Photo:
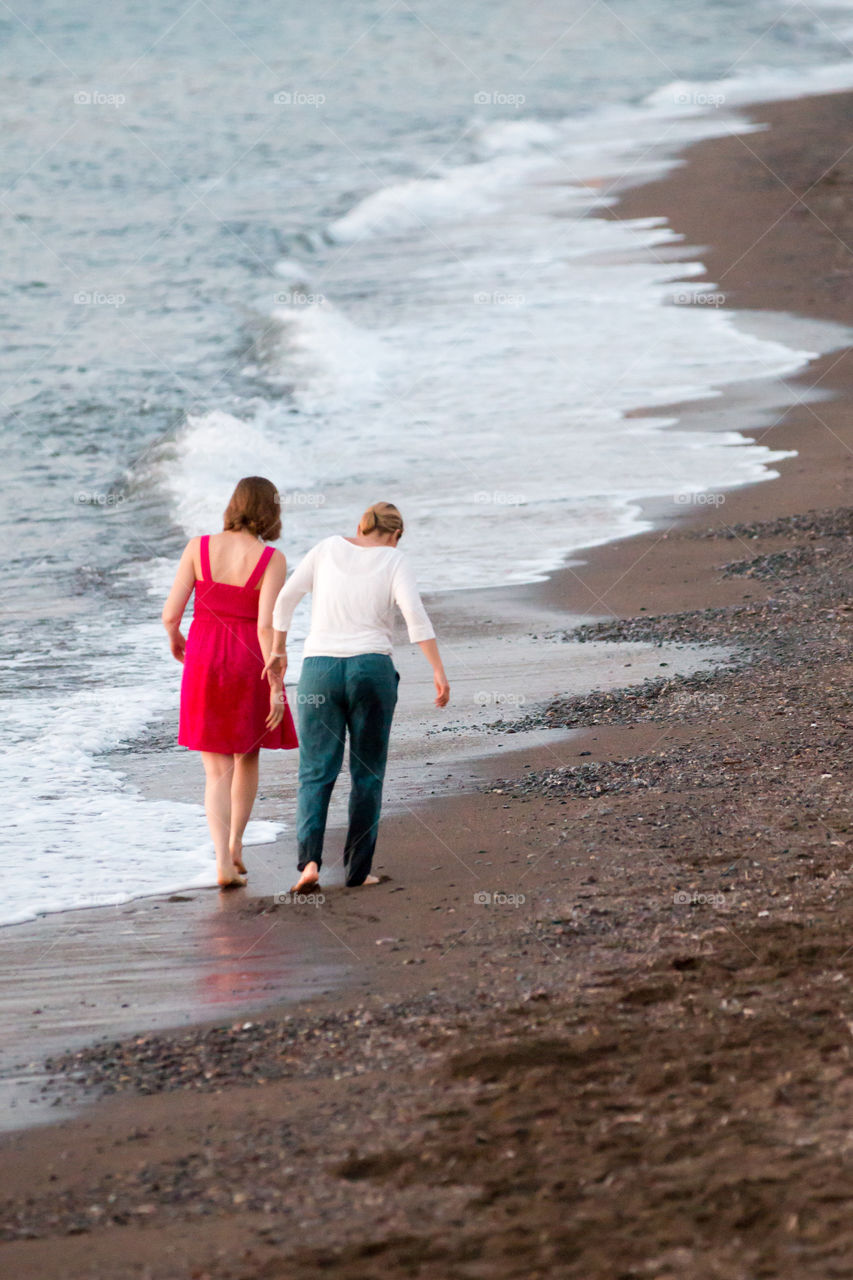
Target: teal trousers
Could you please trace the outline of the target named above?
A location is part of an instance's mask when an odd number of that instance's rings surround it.
[[[321,865],[328,808],[333,788],[341,770],[347,734],[350,742],[350,775],[349,822],[344,851],[346,885],[360,885],[369,874],[376,844],[390,731],[397,698],[398,674],[390,656],[376,653],[342,658],[316,656],[304,658],[297,696],[300,749],[299,782],[297,809],[298,866],[301,871],[309,861]]]

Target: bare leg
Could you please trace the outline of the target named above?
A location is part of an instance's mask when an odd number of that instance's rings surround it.
[[[234,769],[231,784],[231,800],[229,850],[236,871],[240,874],[247,874],[242,858],[242,842],[246,826],[249,820],[257,792],[259,772],[259,750],[250,753],[235,754],[233,758]]]
[[[216,853],[217,875],[218,884],[223,887],[243,882],[237,874],[229,849],[231,814],[231,783],[234,764],[232,756],[218,753],[201,752],[206,775],[205,806],[208,822]]]

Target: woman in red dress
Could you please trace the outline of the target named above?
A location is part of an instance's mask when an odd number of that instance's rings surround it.
[[[261,678],[271,651],[273,606],[286,577],[286,561],[281,552],[258,544],[281,536],[280,500],[274,484],[263,477],[246,477],[239,482],[226,509],[223,532],[191,539],[186,547],[162,615],[174,657],[183,664],[178,744],[201,752],[206,774],[205,807],[216,854],[218,884],[225,889],[247,883],[242,854],[242,840],[257,792],[260,748],[291,749],[299,745],[280,677]],[[195,590],[194,617],[187,638],[180,632],[183,613]]]

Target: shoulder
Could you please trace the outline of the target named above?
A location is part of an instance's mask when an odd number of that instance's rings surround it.
[[[285,556],[281,551],[276,548],[272,548],[272,553],[269,557],[265,569],[265,574],[271,571],[271,576],[280,576],[286,573],[287,565],[287,561]]]
[[[343,540],[337,535],[332,535],[314,544],[307,554],[307,556],[314,557],[325,555],[340,545]]]
[[[417,590],[417,581],[412,561],[406,554],[398,549],[394,549],[393,556],[388,563],[388,572],[392,583],[402,588]]]

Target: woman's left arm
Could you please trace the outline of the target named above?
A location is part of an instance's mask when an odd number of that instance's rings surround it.
[[[273,608],[286,579],[287,564],[285,556],[277,549],[271,558],[263,577],[259,595],[258,636],[265,668],[269,660],[273,639]]]
[[[181,558],[174,582],[162,612],[162,620],[168,635],[173,656],[183,664],[184,660],[186,641],[181,629],[181,623],[186,606],[194,587],[196,578],[195,563],[195,553],[198,539],[192,539],[185,548]]]
[[[270,689],[270,709],[265,723],[268,731],[273,731],[282,721],[284,716],[283,669],[280,673],[269,672],[267,669],[273,641],[273,627],[272,623],[273,607],[286,578],[286,560],[283,554],[276,550],[271,558],[264,575],[259,593],[258,636],[264,662],[264,670],[262,674],[267,676]]]

